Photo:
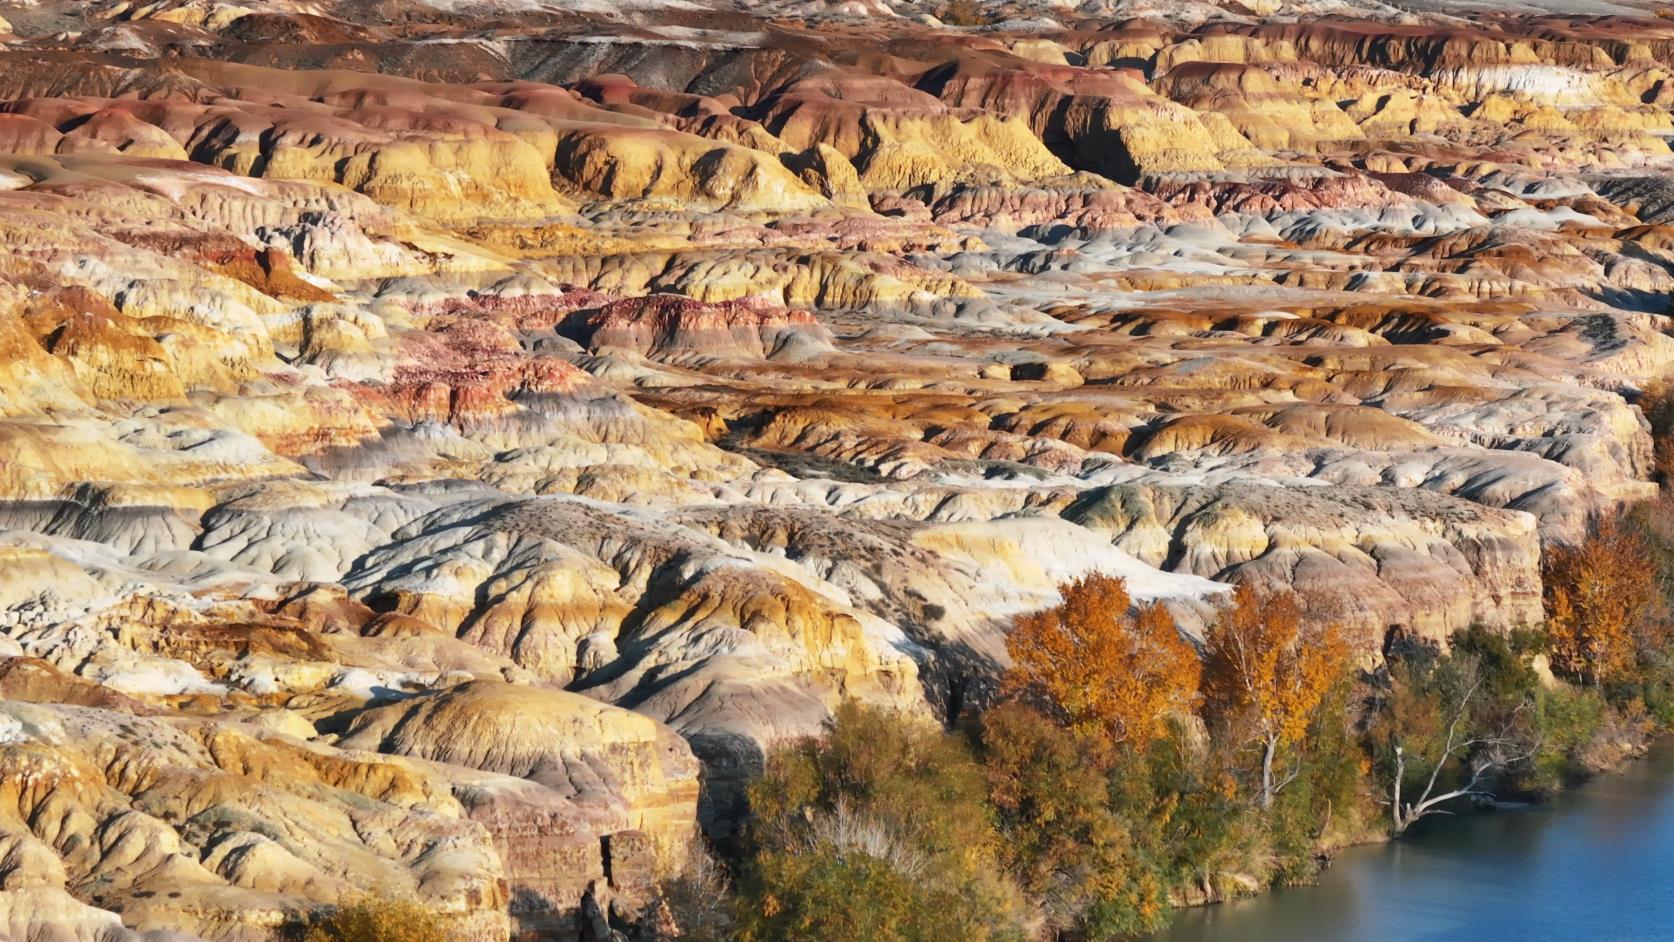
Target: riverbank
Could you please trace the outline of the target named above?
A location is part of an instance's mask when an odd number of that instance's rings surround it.
[[[1560,774],[1521,780],[1517,767],[1510,768],[1491,798],[1476,802],[1460,798],[1445,809],[1446,816],[1426,819],[1419,826],[1426,832],[1483,815],[1552,807],[1572,792],[1617,775],[1630,774],[1638,763],[1657,749],[1674,752],[1674,739],[1636,704],[1625,712],[1605,703],[1598,722],[1585,741],[1568,748],[1568,761]],[[1410,839],[1411,835],[1393,835],[1388,817],[1366,816],[1366,805],[1361,805],[1360,828],[1331,829],[1335,816],[1329,810],[1314,848],[1321,868],[1306,879],[1263,883],[1237,871],[1223,873],[1217,881],[1179,889],[1169,900],[1176,910],[1190,910],[1238,903],[1276,892],[1312,885],[1320,874],[1326,873],[1340,855]],[[1597,696],[1595,691],[1587,691],[1554,679],[1545,671],[1537,671],[1542,689],[1563,698]],[[1387,799],[1370,796],[1373,804]],[[1467,647],[1480,642],[1466,638]],[[1532,780],[1536,787],[1523,787]]]
[[[1404,848],[1439,815],[1452,816],[1478,803],[1562,796],[1579,780],[1601,777],[1644,749],[1654,732],[1674,728],[1674,623],[1664,589],[1674,585],[1674,502],[1663,501],[1626,521],[1601,522],[1576,546],[1547,549],[1547,621],[1534,629],[1471,628],[1439,641],[1391,628],[1370,667],[1332,624],[1309,623],[1290,594],[1239,585],[1197,648],[1187,645],[1164,608],[1134,605],[1122,579],[1094,574],[1059,587],[1062,604],[1017,618],[1006,644],[1012,662],[996,701],[941,728],[852,701],[842,706],[823,736],[786,744],[768,755],[762,775],[748,786],[749,814],[727,861],[736,877],[730,899],[676,888],[669,897],[703,900],[694,912],[673,912],[679,926],[712,921],[715,939],[783,942],[817,933],[830,942],[959,938],[972,942],[1063,936],[1106,942],[1155,932],[1186,906],[1246,897],[1319,879],[1322,854],[1405,833]]]
[[[1515,938],[1529,942],[1572,942],[1577,939],[1606,939],[1633,942],[1666,938],[1666,923],[1674,908],[1674,889],[1654,875],[1674,872],[1674,743],[1660,739],[1643,758],[1558,795],[1550,802],[1424,823],[1401,841],[1346,849],[1316,882],[1222,905],[1181,910],[1167,929],[1146,938],[1146,942],[1277,942],[1303,938],[1319,942],[1418,942],[1440,938]]]

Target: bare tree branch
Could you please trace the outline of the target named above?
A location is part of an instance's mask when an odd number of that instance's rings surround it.
[[[1392,833],[1399,837],[1417,820],[1431,814],[1453,814],[1439,806],[1459,798],[1489,798],[1494,794],[1482,786],[1492,774],[1529,760],[1540,750],[1540,739],[1527,746],[1514,735],[1516,724],[1529,705],[1526,701],[1518,705],[1496,733],[1462,738],[1461,730],[1469,718],[1471,703],[1484,682],[1479,667],[1473,664],[1470,669],[1471,681],[1453,710],[1443,748],[1435,760],[1424,787],[1414,801],[1402,801],[1402,788],[1408,759],[1400,743],[1395,743],[1395,773],[1390,801],[1381,803],[1391,806]],[[1478,754],[1469,764],[1470,776],[1462,787],[1436,793],[1441,774],[1456,756],[1462,758]]]

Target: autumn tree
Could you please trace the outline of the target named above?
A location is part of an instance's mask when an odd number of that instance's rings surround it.
[[[1634,666],[1641,633],[1654,613],[1659,596],[1658,572],[1649,547],[1640,535],[1611,516],[1595,519],[1583,540],[1548,548],[1545,570],[1545,604],[1550,642],[1550,657],[1554,669],[1587,685],[1596,685]]]
[[[1095,573],[1060,587],[1063,599],[1058,606],[1018,616],[1006,644],[1014,665],[1006,678],[1005,689],[1036,699],[1080,735],[1101,737],[1142,750],[1165,732],[1167,714],[1191,710],[1196,700],[1201,666],[1196,652],[1182,636],[1169,612],[1158,603],[1135,609],[1123,579]]]
[[[303,942],[444,942],[448,937],[443,921],[437,913],[414,902],[366,897],[342,905],[309,924],[301,935]]]
[[[1444,805],[1460,800],[1493,799],[1500,781],[1535,757],[1541,747],[1540,719],[1533,689],[1513,701],[1504,699],[1479,656],[1473,653],[1445,654],[1434,648],[1416,648],[1392,657],[1386,666],[1368,723],[1368,734],[1389,783],[1390,833],[1399,838],[1419,819],[1445,811]]]
[[[1009,702],[989,710],[981,719],[979,745],[1003,839],[999,847],[1002,863],[1044,916],[1046,927],[1057,936],[1088,940],[1117,939],[1156,929],[1167,920],[1167,887],[1159,868],[1145,857],[1140,837],[1112,804],[1107,776],[1116,759],[1109,743],[1081,738],[1024,703]]]
[[[1203,691],[1206,718],[1217,732],[1235,744],[1254,743],[1261,752],[1260,806],[1269,809],[1277,792],[1295,778],[1295,771],[1276,779],[1275,759],[1282,746],[1298,742],[1305,734],[1315,710],[1347,668],[1349,650],[1335,626],[1305,625],[1294,593],[1261,591],[1246,582],[1235,589],[1231,605],[1221,613],[1207,634],[1204,664]]]

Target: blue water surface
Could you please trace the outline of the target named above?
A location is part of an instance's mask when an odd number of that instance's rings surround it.
[[[1674,942],[1674,747],[1664,745],[1620,774],[1598,778],[1546,806],[1427,821],[1424,830],[1396,843],[1345,850],[1315,886],[1286,889],[1252,900],[1182,911],[1168,930],[1155,936],[1154,942],[1526,942]]]

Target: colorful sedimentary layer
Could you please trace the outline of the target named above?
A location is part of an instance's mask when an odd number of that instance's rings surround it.
[[[1371,657],[1393,628],[1435,638],[1476,623],[1506,629],[1539,621],[1541,547],[1579,532],[1592,512],[1652,493],[1653,452],[1637,396],[1674,370],[1668,297],[1674,289],[1674,23],[1626,0],[1600,0],[1596,14],[1469,12],[1465,4],[1042,2],[978,4],[982,25],[941,23],[939,3],[284,0],[0,1],[0,933],[11,937],[265,939],[322,908],[367,892],[407,895],[445,915],[461,939],[570,938],[638,920],[698,829],[727,834],[745,781],[772,745],[817,731],[845,697],[892,707],[908,722],[945,720],[991,693],[1012,615],[1053,602],[1062,581],[1096,570],[1124,576],[1137,599],[1164,601],[1194,638],[1235,581],[1295,589],[1312,617],[1340,622]]]

